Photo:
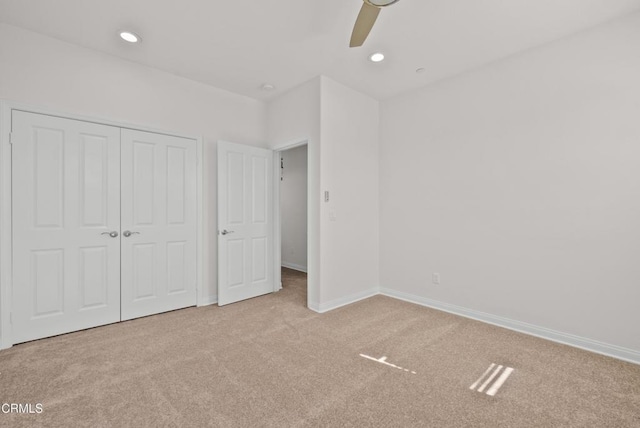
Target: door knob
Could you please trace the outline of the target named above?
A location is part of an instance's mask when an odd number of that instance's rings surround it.
[[[116,238],[118,236],[118,232],[116,231],[113,231],[109,232],[104,232],[100,234],[103,235],[108,235],[112,238]]]
[[[129,237],[134,234],[140,234],[140,232],[134,231],[127,231],[129,230],[123,232],[123,234],[124,237]]]
[[[228,231],[225,229],[221,231],[222,236],[223,235],[225,235],[230,234],[235,232],[233,231]]]

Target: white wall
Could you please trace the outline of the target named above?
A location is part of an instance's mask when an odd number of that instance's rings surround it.
[[[379,102],[328,78],[322,77],[321,94],[321,190],[330,192],[330,201],[321,205],[321,234],[322,238],[321,261],[321,275],[322,281],[320,310],[326,310],[347,302],[376,293],[379,285],[379,118]]]
[[[267,108],[267,140],[271,149],[278,149],[303,142],[307,142],[308,154],[308,204],[307,232],[308,240],[307,269],[307,303],[310,308],[317,309],[320,301],[320,202],[321,198],[320,183],[320,95],[321,78],[314,78],[271,101]]]
[[[269,142],[272,148],[307,140],[309,153],[309,175],[308,238],[310,244],[308,258],[308,306],[322,312],[376,292],[379,282],[378,161],[378,102],[325,77],[321,76],[283,95],[268,105]],[[323,191],[330,191],[330,203],[323,202]],[[335,220],[331,220],[330,212],[335,212]]]
[[[308,152],[307,145],[303,145],[281,152],[280,157],[284,166],[281,178],[280,185],[281,241],[282,266],[306,272],[307,268],[307,178],[308,171],[307,166],[307,158]]]
[[[634,15],[572,38],[556,42],[424,89],[383,103],[381,115],[381,286],[415,297],[427,298],[640,352],[640,132],[640,15]],[[432,272],[440,272],[443,285],[431,285]]]
[[[215,299],[217,294],[216,142],[220,139],[258,146],[265,146],[266,126],[266,107],[264,103],[150,68],[129,62],[4,24],[0,24],[0,98],[16,101],[76,114],[152,127],[168,131],[204,136],[205,162],[209,166],[205,184],[208,225],[208,257],[208,279],[202,298],[206,300]]]

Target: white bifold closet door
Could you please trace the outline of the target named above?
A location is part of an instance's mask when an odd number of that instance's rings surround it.
[[[195,305],[196,299],[196,157],[194,141],[166,135],[122,129],[122,192],[121,196],[122,224],[122,321],[134,318]]]
[[[120,219],[120,128],[36,114],[14,111],[12,117],[12,154],[13,288],[12,311],[13,341],[17,343],[114,322],[120,320],[120,239],[109,234],[119,233]]]
[[[196,301],[196,145],[194,140],[32,113],[13,111],[12,116],[13,279],[12,320],[13,343],[17,343],[195,305]]]

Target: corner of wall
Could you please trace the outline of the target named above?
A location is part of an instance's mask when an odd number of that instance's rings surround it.
[[[357,302],[374,296],[380,294],[379,287],[372,287],[366,290],[355,293],[335,299],[325,302],[318,303],[311,309],[319,313],[325,313],[344,306],[350,305]]]

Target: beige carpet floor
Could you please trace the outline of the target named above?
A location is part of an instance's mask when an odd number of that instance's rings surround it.
[[[283,291],[223,307],[192,308],[18,345],[0,352],[0,403],[43,403],[42,414],[0,414],[0,426],[87,427],[190,427],[209,426],[232,427],[411,427],[640,427],[640,366],[627,363],[382,296],[378,296],[320,315],[305,308],[305,276],[285,269]],[[469,388],[492,363],[515,369],[494,397]],[[360,354],[381,358],[408,371],[363,358]]]

